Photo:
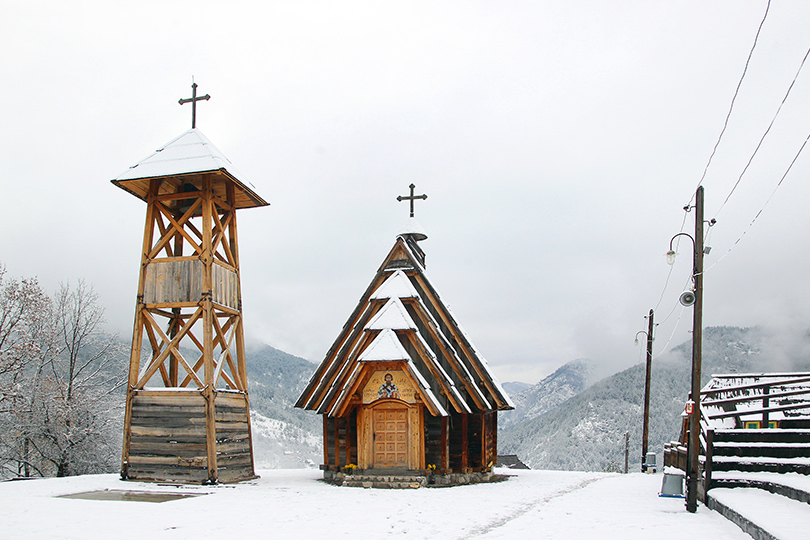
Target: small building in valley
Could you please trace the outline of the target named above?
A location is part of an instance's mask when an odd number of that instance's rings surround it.
[[[324,474],[327,479],[347,468],[382,474],[395,471],[429,472],[440,475],[459,473],[488,473],[497,461],[497,411],[513,409],[513,404],[487,364],[425,274],[425,254],[417,243],[427,238],[411,218],[411,226],[397,236],[394,244],[338,336],[296,403],[297,407],[323,414]]]

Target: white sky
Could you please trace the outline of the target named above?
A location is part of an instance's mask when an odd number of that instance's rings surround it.
[[[417,218],[426,230],[427,273],[501,379],[535,382],[567,361],[586,356],[616,370],[640,361],[643,347],[632,345],[650,307],[662,322],[676,305],[691,270],[690,247],[684,243],[668,289],[658,305],[669,268],[663,259],[717,139],[766,5],[766,1],[368,2],[194,2],[2,2],[0,76],[0,258],[11,276],[36,276],[51,291],[62,281],[84,278],[101,294],[111,328],[126,336],[131,332],[145,205],[108,181],[190,127],[190,106],[176,103],[190,94],[191,75],[212,100],[198,105],[198,126],[273,206],[239,213],[246,328],[250,338],[319,362],[356,304],[407,217],[407,204],[395,201],[412,181],[429,200],[417,202]],[[704,324],[810,327],[808,149],[744,239],[705,276]],[[707,219],[715,216],[766,129],[810,45],[810,2],[781,0],[772,5],[724,137],[705,180]],[[810,131],[810,66],[801,74],[772,131],[712,230],[707,268],[719,260],[749,226]],[[681,309],[659,327],[656,353],[668,342]],[[670,345],[688,340],[692,310],[685,310]]]

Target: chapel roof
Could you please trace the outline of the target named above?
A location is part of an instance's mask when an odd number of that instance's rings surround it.
[[[483,357],[473,344],[425,274],[424,254],[417,245],[418,236],[406,231],[398,235],[394,245],[329,351],[297,401],[296,406],[330,416],[340,416],[347,408],[354,392],[360,387],[363,371],[375,362],[401,364],[414,382],[431,414],[446,416],[452,411],[459,413],[484,412],[513,409],[514,405]]]

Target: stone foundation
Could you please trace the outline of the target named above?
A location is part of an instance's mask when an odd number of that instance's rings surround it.
[[[381,489],[416,489],[422,487],[446,487],[496,481],[502,478],[490,472],[452,473],[441,475],[400,474],[387,475],[383,474],[366,474],[361,471],[356,471],[352,474],[347,474],[341,471],[324,470],[324,481],[336,485],[347,487],[357,487]]]

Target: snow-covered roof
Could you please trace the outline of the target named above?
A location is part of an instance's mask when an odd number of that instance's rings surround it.
[[[397,270],[386,279],[373,293],[370,298],[375,299],[404,298],[413,298],[418,296],[418,293],[402,270]]]
[[[732,429],[750,421],[762,421],[766,413],[770,422],[776,421],[782,426],[792,420],[810,420],[810,373],[754,373],[744,374],[714,375],[701,391],[701,410],[706,426],[713,429]]]
[[[394,331],[390,329],[386,329],[381,331],[366,349],[362,352],[358,358],[359,362],[378,361],[387,361],[410,360],[410,357],[398,339]]]
[[[369,322],[365,327],[366,330],[398,330],[415,329],[417,328],[413,320],[407,312],[399,298],[393,297],[386,304]]]
[[[489,367],[428,280],[424,270],[424,255],[413,236],[400,234],[361,300],[298,400],[295,406],[337,416],[346,409],[350,393],[346,390],[360,381],[362,366],[372,369],[374,362],[398,363],[414,377],[426,404],[443,416],[453,410],[459,413],[487,412],[512,409],[514,405]]]
[[[132,166],[126,171],[117,177],[116,180],[126,180],[220,170],[225,168],[233,177],[240,177],[233,165],[210,141],[202,132],[195,128],[187,131],[163,146],[146,158]]]
[[[196,176],[205,173],[214,173],[233,182],[237,189],[237,208],[256,206],[264,206],[269,204],[256,194],[252,185],[244,181],[242,176],[227,157],[198,129],[192,128],[164,145],[149,156],[132,166],[111,182],[146,201],[149,186],[148,180],[154,178],[184,178]]]

